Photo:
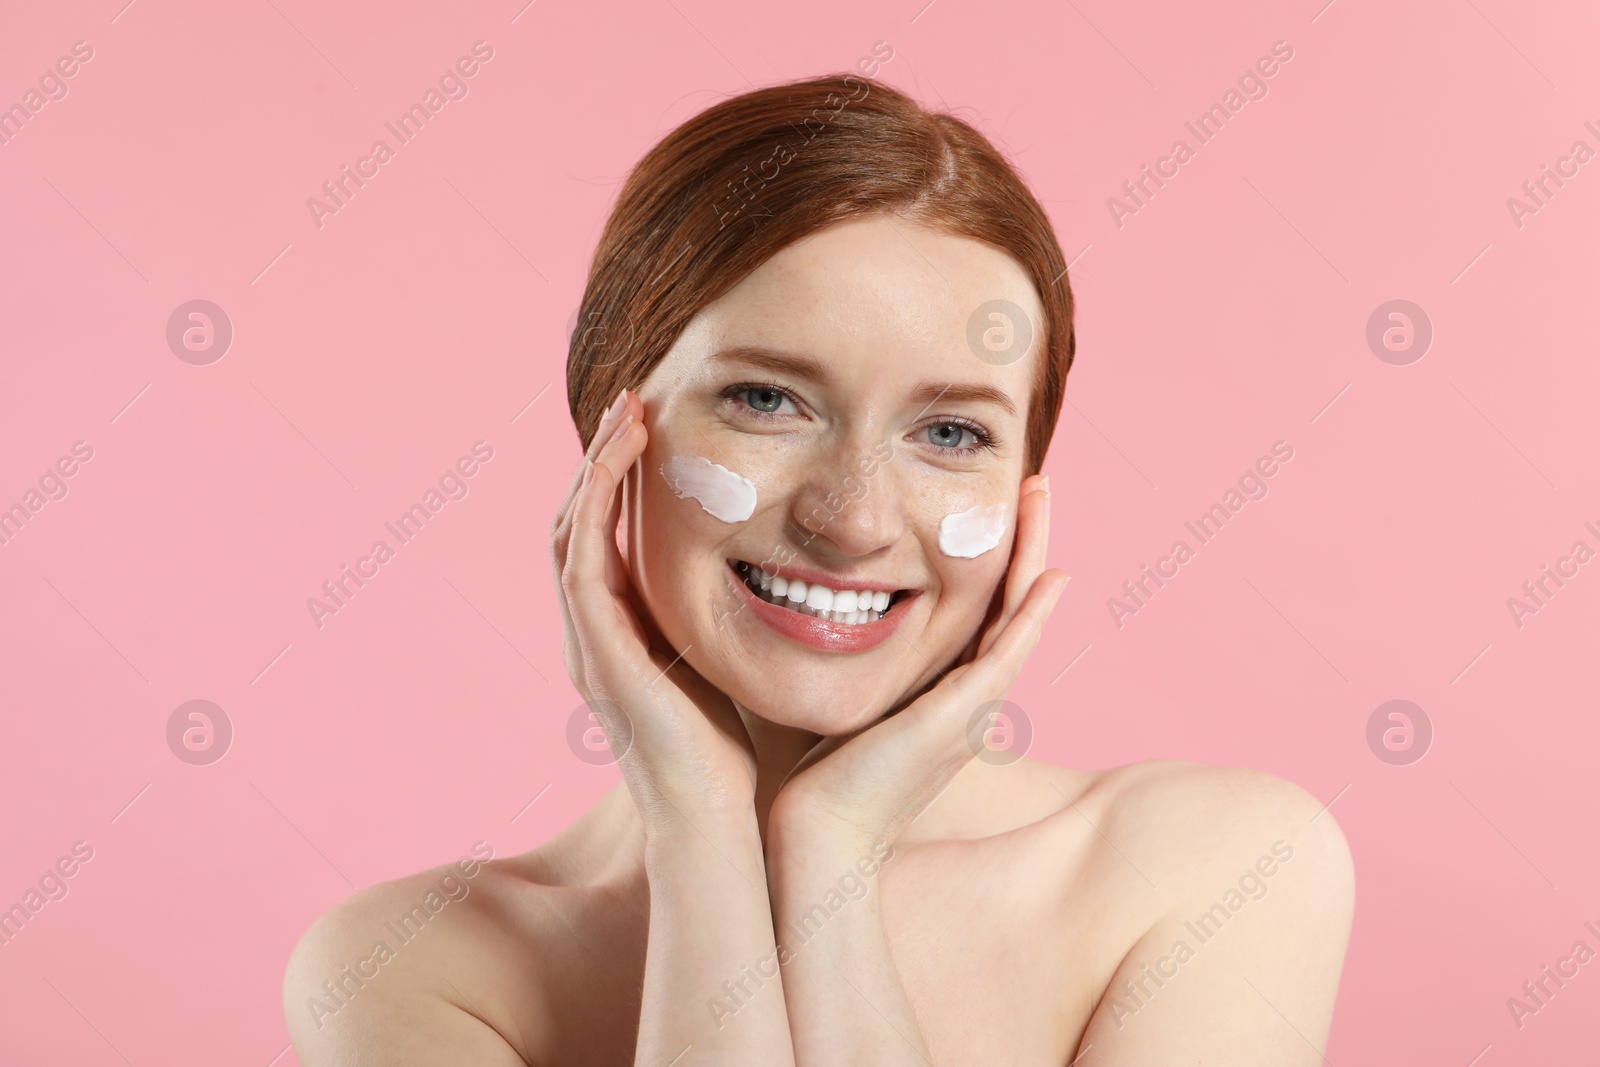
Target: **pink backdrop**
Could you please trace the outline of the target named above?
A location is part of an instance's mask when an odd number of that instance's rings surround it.
[[[556,0],[396,6],[359,13],[301,0],[8,4],[0,26],[0,106],[24,108],[2,126],[0,507],[23,506],[0,548],[4,752],[0,908],[23,901],[63,856],[73,873],[0,952],[0,1062],[292,1065],[278,997],[285,956],[314,917],[357,888],[455,858],[483,839],[500,855],[536,847],[618,779],[569,751],[565,724],[578,699],[562,670],[546,530],[579,457],[563,394],[564,344],[593,246],[622,175],[669,128],[728,93],[853,65],[886,41],[884,80],[969,118],[1012,154],[1054,217],[1080,302],[1080,353],[1048,465],[1056,495],[1054,559],[1074,582],[1014,699],[1033,720],[1035,756],[1087,767],[1171,757],[1265,768],[1329,801],[1357,857],[1359,907],[1327,1058],[1333,1063],[1552,1064],[1593,1056],[1600,964],[1587,965],[1519,1029],[1505,1002],[1600,924],[1595,705],[1600,563],[1570,557],[1575,541],[1600,550],[1593,320],[1600,210],[1598,18],[1576,0],[1529,6],[1498,0],[1387,5],[1364,0],[1183,5],[832,2],[767,10],[713,0],[632,3],[624,12]],[[1137,613],[1115,620],[1107,601],[1156,560],[1278,440],[1294,455]],[[338,612],[314,621],[306,601],[360,557],[478,441],[493,456]],[[493,51],[409,143],[385,129],[480,40]],[[1293,50],[1211,140],[1186,129],[1280,43]],[[1397,698],[1419,707],[1434,736],[1397,751],[1368,742],[1369,718]],[[1411,342],[1368,343],[1369,319],[1389,301],[1410,300]],[[306,206],[347,164],[371,175],[336,213]],[[220,360],[221,330],[181,339],[193,300],[220,307],[233,336]],[[182,738],[189,700],[213,701],[214,736]],[[1140,205],[1122,191],[1148,164],[1170,174]],[[1537,604],[1522,591],[1548,565],[1570,575]],[[360,164],[381,137],[394,158]],[[1193,157],[1161,165],[1179,138]]]

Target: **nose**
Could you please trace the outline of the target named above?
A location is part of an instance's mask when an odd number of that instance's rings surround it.
[[[895,474],[892,454],[880,444],[842,441],[836,449],[808,464],[804,481],[790,501],[791,534],[809,551],[849,558],[865,557],[896,543],[905,533],[906,517]]]

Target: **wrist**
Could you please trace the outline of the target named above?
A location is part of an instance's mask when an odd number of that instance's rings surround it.
[[[647,875],[653,880],[683,875],[703,879],[709,870],[728,870],[729,864],[747,880],[759,879],[763,866],[761,839],[753,808],[747,811],[695,809],[691,812],[680,805],[669,806],[664,811],[644,820],[644,858]],[[720,854],[727,862],[717,859]]]
[[[840,834],[813,827],[803,829],[775,828],[769,823],[766,865],[769,882],[775,887],[783,886],[786,894],[816,895],[836,886],[850,898],[860,894],[860,884],[876,895],[879,871],[896,857],[893,843],[884,837],[873,838],[859,834]]]
[[[670,844],[682,838],[700,833],[718,838],[758,832],[753,795],[695,781],[678,782],[666,776],[633,776],[625,773],[625,779],[647,841],[658,840]]]
[[[886,850],[893,842],[893,836],[880,827],[867,824],[847,814],[842,814],[802,796],[785,792],[780,794],[771,806],[766,823],[769,854],[827,861],[831,864],[850,861],[861,855]]]
[[[783,962],[802,968],[790,974],[813,973],[814,965],[836,966],[841,959],[851,958],[882,940],[882,900],[880,876],[885,864],[893,861],[894,849],[885,843],[876,854],[870,851],[847,860],[837,856],[787,854],[775,860],[769,857],[769,891],[772,917]]]

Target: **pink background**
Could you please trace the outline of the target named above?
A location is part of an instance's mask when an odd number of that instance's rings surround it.
[[[579,459],[562,383],[567,327],[616,185],[646,148],[696,110],[751,86],[852,67],[880,39],[896,51],[882,78],[976,123],[1014,157],[1054,218],[1080,303],[1080,352],[1049,461],[1056,498],[1054,559],[1074,580],[1014,699],[1034,721],[1034,756],[1087,767],[1170,757],[1268,769],[1329,801],[1356,854],[1359,905],[1327,1058],[1334,1063],[1551,1064],[1593,1055],[1600,963],[1590,964],[1519,1032],[1504,1002],[1600,920],[1594,813],[1600,563],[1591,562],[1519,629],[1506,601],[1600,522],[1594,332],[1600,161],[1589,163],[1519,228],[1505,202],[1600,122],[1595,15],[1578,2],[1218,4],[829,3],[766,9],[707,0],[635,3],[620,11],[550,0],[350,10],[298,0],[9,4],[0,31],[0,106],[16,102],[79,39],[95,54],[0,152],[5,254],[0,257],[0,507],[15,503],[80,439],[95,454],[0,552],[4,752],[0,907],[16,902],[79,839],[95,856],[0,954],[0,1063],[292,1065],[278,994],[285,956],[312,919],[357,888],[456,858],[481,838],[501,856],[542,843],[618,779],[573,757],[563,737],[577,698],[562,669],[547,544],[550,517]],[[479,439],[495,450],[469,487],[319,630],[305,605]],[[495,56],[338,214],[315,226],[305,203],[480,38]],[[1106,604],[1279,439],[1295,449],[1269,486],[1121,629]],[[164,336],[173,309],[194,298],[220,304],[236,333],[224,359],[204,367],[176,359]],[[1436,333],[1424,358],[1403,367],[1380,361],[1364,339],[1373,309],[1400,297],[1423,307]],[[1394,767],[1368,750],[1368,716],[1396,697],[1420,704],[1436,732],[1426,759]],[[220,704],[235,729],[225,759],[193,767],[167,748],[167,718],[192,698]],[[1183,130],[1280,39],[1295,55],[1209,145]],[[1120,229],[1106,201],[1182,136],[1197,155]]]

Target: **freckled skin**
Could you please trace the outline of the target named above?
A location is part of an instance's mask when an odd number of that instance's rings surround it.
[[[967,344],[967,319],[986,300],[1005,298],[1040,317],[1041,303],[1021,267],[998,249],[903,222],[873,219],[839,225],[783,250],[695,318],[639,392],[651,438],[639,470],[651,471],[680,451],[702,455],[750,478],[758,487],[758,507],[749,521],[732,529],[676,497],[659,480],[629,476],[628,496],[635,582],[666,637],[694,668],[743,705],[769,721],[825,734],[847,733],[871,722],[893,703],[925,686],[974,638],[1007,566],[1012,530],[993,551],[974,559],[952,558],[938,548],[944,516],[981,504],[1017,501],[1036,351],[1002,367],[978,359]],[[844,655],[807,649],[777,635],[746,614],[720,575],[727,557],[758,563],[783,548],[793,552],[793,564],[830,572],[862,573],[922,593],[896,639],[865,652]],[[830,381],[814,384],[753,367],[713,363],[712,352],[740,344],[765,345],[808,356],[825,364]],[[716,397],[720,389],[746,381],[781,386],[804,400],[805,418],[764,425]],[[996,438],[996,448],[954,461],[927,442],[927,429],[942,416],[971,418]],[[908,387],[921,380],[987,383],[1014,399],[1010,414],[994,404],[911,402]],[[883,444],[893,455],[835,515],[847,478]],[[809,543],[796,534],[819,509],[827,519]]]
[[[930,683],[972,641],[1009,566],[1017,522],[995,549],[969,560],[945,556],[937,542],[944,517],[1003,499],[1016,515],[1033,359],[994,367],[965,347],[966,316],[983,301],[1004,297],[1037,315],[1039,303],[1020,267],[992,247],[899,220],[869,219],[836,225],[777,255],[693,320],[639,394],[650,439],[623,486],[621,537],[635,590],[665,637],[706,681],[739,703],[756,756],[758,812],[811,743],[870,725]],[[1160,761],[1087,772],[1023,760],[1003,765],[973,759],[893,842],[893,857],[874,873],[879,924],[872,934],[887,952],[932,1063],[1053,1064],[1118,1067],[1224,1062],[1239,1067],[1320,1066],[1354,905],[1351,854],[1331,812],[1299,787],[1260,772]],[[712,896],[709,923],[682,927],[699,938],[754,889],[703,832],[682,837],[689,876],[682,891],[652,898],[644,820],[628,788],[620,783],[552,840],[529,852],[488,862],[461,898],[331,1016],[315,1019],[308,1006],[440,880],[436,870],[365,889],[321,918],[296,947],[284,982],[285,1015],[304,1067],[368,1067],[420,1063],[632,1065],[648,956],[652,911],[662,899]],[[739,609],[724,560],[760,561],[782,548],[801,566],[869,575],[921,592],[900,636],[864,653],[822,653],[788,641]],[[759,501],[749,521],[730,525],[675,495],[657,471],[670,456],[700,454],[752,479]],[[1280,841],[1294,850],[1216,937],[1197,946],[1187,924],[1214,908]],[[818,360],[830,379],[822,385],[711,359],[720,347],[761,343]],[[742,381],[784,387],[799,396],[803,417],[762,423],[718,395]],[[991,384],[1015,399],[1015,414],[988,404],[907,402],[909,388],[920,379]],[[928,441],[930,425],[969,416],[995,435],[995,447],[954,460]],[[1070,739],[1077,719],[1107,710],[1072,706],[1067,688],[1026,708],[1036,731]],[[854,1028],[834,1035],[844,1049],[879,1040],[905,1063],[923,1062],[882,1030],[883,1017],[863,1008]],[[863,457],[884,446],[890,454],[847,507],[828,502]],[[692,997],[728,995],[696,973]],[[860,910],[834,918],[835,930],[860,929]],[[819,513],[830,517],[807,542],[804,522]],[[1174,944],[1188,939],[1193,956],[1173,964]],[[750,1006],[726,1025],[748,1024],[762,1009]]]

